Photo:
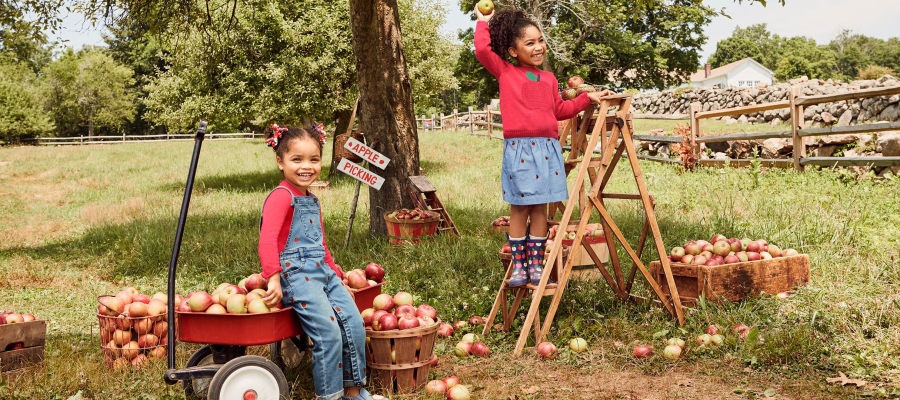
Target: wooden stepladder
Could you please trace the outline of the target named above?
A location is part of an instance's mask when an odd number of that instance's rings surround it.
[[[633,139],[633,126],[630,112],[631,98],[629,93],[604,97],[598,105],[591,105],[586,109],[580,122],[577,117],[570,120],[561,137],[561,144],[571,134],[572,150],[565,162],[567,172],[578,169],[575,181],[559,222],[561,226],[575,225],[572,216],[575,210],[575,203],[579,204],[580,217],[577,221],[577,232],[583,232],[595,208],[599,214],[609,250],[614,276],[605,269],[596,257],[591,256],[606,281],[619,299],[626,300],[632,297],[630,291],[638,269],[660,301],[679,324],[684,325],[684,315],[654,212],[653,201],[646,187],[638,160]],[[514,350],[514,355],[521,355],[533,328],[536,345],[548,334],[572,270],[575,257],[568,257],[555,285],[551,286],[549,281],[552,274],[544,274],[540,283],[532,291],[532,301]],[[640,200],[646,215],[640,246],[637,253],[632,249],[606,208],[604,199]],[[604,190],[618,162],[626,152],[638,190],[636,194],[605,193]],[[663,293],[659,285],[640,259],[644,241],[651,234],[669,287],[673,289],[669,296]],[[548,253],[545,270],[550,271],[562,261],[563,240],[555,240]],[[616,249],[616,240],[631,258],[633,267],[626,283]],[[553,298],[541,325],[539,313],[542,298],[552,293]],[[577,235],[571,249],[577,249],[582,246],[591,253],[590,247],[582,243],[582,235]],[[550,204],[551,217],[561,208],[563,204]],[[606,116],[610,109],[618,105],[618,109],[613,116]],[[594,150],[599,144],[601,152],[594,158]],[[592,117],[598,108],[596,123]],[[484,330],[485,335],[489,330],[489,325]]]
[[[436,189],[425,176],[409,176],[407,184],[407,191],[414,204],[423,210],[437,212],[441,216],[441,220],[438,229],[440,233],[447,231],[451,231],[459,237],[459,232],[445,208],[436,194]]]

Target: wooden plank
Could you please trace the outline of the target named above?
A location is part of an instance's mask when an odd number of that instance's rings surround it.
[[[36,320],[28,322],[0,325],[0,351],[4,350],[8,346],[13,343],[22,342],[24,347],[30,347],[45,346],[46,340],[47,324],[45,320]]]
[[[637,140],[652,142],[667,143],[682,143],[683,139],[680,137],[665,136],[643,135],[636,135],[632,137]]]
[[[754,105],[715,110],[695,113],[695,118],[700,119],[706,119],[724,116],[736,115],[760,112],[778,109],[789,108],[791,104],[789,100],[765,103]]]
[[[852,92],[828,95],[810,96],[800,98],[796,101],[796,105],[803,106],[857,99],[876,97],[888,96],[896,94],[900,94],[900,86],[895,86],[891,87],[888,87],[865,89]]]
[[[790,138],[792,136],[790,131],[780,131],[776,132],[756,133],[730,134],[726,135],[706,136],[697,138],[697,143],[710,143],[741,140],[754,140],[776,138]]]
[[[649,231],[649,220],[645,219],[642,229],[641,237],[640,237],[637,251],[637,255],[640,257],[642,255],[643,251]],[[624,292],[626,295],[630,295],[634,280],[636,276],[636,272],[638,269],[636,265],[632,262],[632,267],[625,285]]]
[[[800,163],[803,165],[833,166],[900,166],[900,157],[809,157],[801,160]]]
[[[702,166],[725,167],[725,166],[736,167],[734,168],[751,166],[754,160],[750,159],[738,159],[720,160],[706,159],[704,160],[699,160],[695,163]],[[793,167],[793,163],[791,159],[760,159],[761,166],[769,168],[789,168]]]
[[[425,176],[408,176],[409,181],[413,186],[419,193],[431,193],[436,192],[436,189]]]
[[[686,114],[633,114],[634,119],[662,120],[690,120],[690,115]]]
[[[700,120],[697,116],[702,109],[702,104],[698,102],[692,102],[690,106],[691,119],[690,124],[690,141],[691,151],[699,160],[700,145],[697,140],[701,135],[701,124]]]
[[[802,105],[797,105],[796,102],[799,97],[801,92],[801,88],[797,86],[791,86],[789,97],[791,112],[791,127],[793,146],[793,150],[792,155],[794,168],[802,172],[804,168],[800,162],[801,158],[807,157],[806,147],[802,138],[798,132],[804,128],[804,113]]]
[[[799,134],[801,137],[814,136],[821,136],[843,134],[871,133],[883,131],[900,130],[900,121],[888,122],[850,126],[802,129]]]
[[[18,350],[6,351],[4,352],[0,351],[0,373],[7,373],[27,367],[43,363],[45,346],[41,346],[25,348]]]
[[[658,162],[669,163],[681,164],[681,160],[675,159],[660,157],[651,156],[639,154],[638,153],[637,158],[650,161],[654,161]]]

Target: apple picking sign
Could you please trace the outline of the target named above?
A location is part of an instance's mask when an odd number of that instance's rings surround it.
[[[344,158],[342,158],[338,165],[338,169],[363,183],[379,191],[384,182],[384,178]],[[390,161],[390,159],[360,142],[350,137],[343,147],[367,161],[371,164],[384,169]]]
[[[390,159],[355,139],[350,138],[344,143],[344,148],[355,154],[368,162],[372,165],[384,170],[390,161]]]

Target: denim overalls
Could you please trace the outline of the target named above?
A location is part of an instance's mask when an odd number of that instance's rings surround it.
[[[283,305],[292,307],[299,316],[304,330],[313,343],[312,354],[312,370],[317,398],[328,400],[340,399],[345,387],[364,386],[366,381],[366,366],[365,351],[366,335],[363,321],[353,299],[336,274],[324,261],[325,252],[318,199],[311,194],[307,196],[295,196],[291,193],[294,212],[287,242],[280,256]],[[282,189],[290,191],[287,187],[280,186],[274,190]]]

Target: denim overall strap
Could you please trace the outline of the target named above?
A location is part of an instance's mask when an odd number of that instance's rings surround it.
[[[293,196],[292,200],[292,204],[294,211],[289,234],[283,253],[300,248],[321,247],[323,240],[319,203],[317,198],[311,195],[305,196]]]

